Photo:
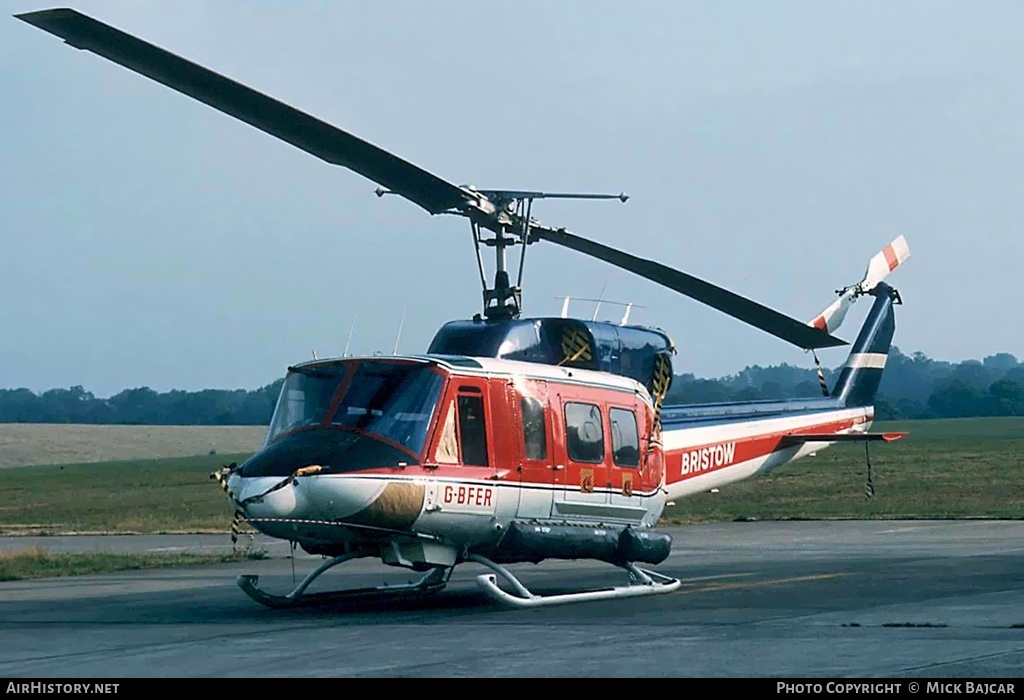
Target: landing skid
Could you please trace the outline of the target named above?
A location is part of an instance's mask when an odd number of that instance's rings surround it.
[[[276,595],[268,593],[258,588],[258,575],[239,575],[236,580],[237,585],[255,601],[270,608],[287,608],[365,598],[377,598],[400,594],[420,593],[424,594],[436,592],[444,588],[451,573],[451,568],[434,568],[417,581],[413,583],[307,594],[304,592],[314,580],[331,568],[350,560],[373,555],[368,552],[352,552],[327,560],[308,575],[287,595]]]
[[[661,575],[655,572],[638,568],[632,562],[618,565],[627,571],[630,581],[628,585],[606,589],[545,596],[533,594],[508,570],[484,557],[470,553],[467,558],[492,570],[496,574],[483,574],[477,577],[477,584],[494,600],[517,608],[530,608],[578,602],[617,599],[669,593],[678,589],[681,584],[679,580]],[[499,588],[497,584],[497,575],[505,580],[515,591],[514,595]]]

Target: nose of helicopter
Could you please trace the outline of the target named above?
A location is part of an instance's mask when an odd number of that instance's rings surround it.
[[[384,483],[371,479],[352,478],[341,475],[301,474],[302,467],[294,475],[287,477],[247,477],[235,474],[228,479],[228,487],[242,507],[247,519],[254,520],[256,525],[261,520],[314,521],[335,521],[368,515],[386,487]]]
[[[229,489],[248,517],[264,518],[291,518],[308,516],[309,507],[302,488],[295,488],[295,483],[288,483],[280,477],[245,477],[234,474],[228,480]]]
[[[281,527],[286,526],[290,532],[304,520],[306,525],[331,526],[338,521],[376,527],[405,528],[419,517],[424,501],[424,486],[407,482],[397,483],[380,473],[381,467],[403,466],[410,457],[382,441],[366,435],[328,429],[311,429],[286,435],[249,458],[229,476],[228,487],[250,523],[272,536],[280,536]]]

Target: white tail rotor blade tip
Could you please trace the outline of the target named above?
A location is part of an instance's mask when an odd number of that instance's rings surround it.
[[[861,283],[862,291],[869,292],[910,256],[909,248],[903,236],[901,235],[872,258],[869,264],[864,278]]]

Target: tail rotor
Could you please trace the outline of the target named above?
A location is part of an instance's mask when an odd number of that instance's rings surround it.
[[[910,250],[902,234],[871,259],[863,279],[856,284],[837,291],[839,297],[807,324],[831,334],[835,332],[843,322],[849,309],[856,300],[875,289],[887,276],[910,257]]]

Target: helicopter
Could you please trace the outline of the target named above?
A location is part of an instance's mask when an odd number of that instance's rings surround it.
[[[906,434],[870,432],[876,396],[895,331],[894,306],[902,304],[900,294],[883,280],[911,254],[901,235],[871,259],[862,281],[836,291],[839,297],[811,321],[801,321],[691,275],[534,219],[534,202],[547,199],[627,200],[629,195],[484,189],[453,184],[381,148],[248,87],[72,9],[57,8],[14,15],[18,19],[204,103],[334,165],[340,165],[378,184],[376,196],[400,196],[434,215],[453,215],[468,219],[482,287],[482,313],[441,326],[424,354],[313,359],[289,367],[262,447],[242,463],[228,465],[211,475],[225,491],[236,518],[268,536],[290,542],[325,560],[285,595],[264,591],[255,575],[240,575],[235,583],[256,602],[274,609],[363,596],[435,593],[445,587],[456,566],[472,561],[490,570],[475,581],[494,602],[518,608],[672,593],[682,582],[654,570],[670,555],[672,536],[655,529],[666,507],[679,499],[762,474],[840,442],[892,442]],[[580,319],[567,316],[568,298],[561,317],[523,317],[522,276],[528,246],[539,243],[557,244],[653,281],[807,351],[850,344],[833,335],[856,300],[869,295],[873,302],[833,388],[829,389],[815,353],[822,394],[820,398],[666,406],[676,348],[664,330],[626,323]],[[627,582],[610,588],[541,595],[532,592],[506,566],[550,560],[599,560],[627,572]],[[322,592],[306,591],[324,572],[351,560],[369,557],[422,575],[408,584]],[[489,284],[482,258],[484,248],[494,249],[494,272]],[[508,258],[519,253],[518,279],[513,285]]]

